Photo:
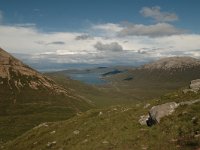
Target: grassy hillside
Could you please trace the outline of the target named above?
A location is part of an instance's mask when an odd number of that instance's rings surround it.
[[[88,99],[89,99],[93,102],[96,107],[106,107],[111,105],[124,104],[134,103],[138,100],[133,96],[131,96],[120,91],[119,91],[115,88],[112,87],[114,86],[106,85],[97,86],[95,85],[89,85],[82,82],[76,80],[72,80],[61,72],[57,72],[53,73],[48,73],[44,74],[46,75],[53,79],[58,83],[64,87],[67,88],[69,87],[77,92],[77,94],[81,95]]]
[[[1,94],[0,102],[1,100],[0,107],[0,141],[4,142],[13,139],[22,134],[28,130],[41,123],[48,121],[52,121],[65,120],[77,114],[77,113],[85,111],[89,109],[93,106],[85,101],[81,96],[75,95],[75,91],[70,93],[69,96],[61,95],[56,95],[49,93],[52,91],[47,91],[44,89],[37,90],[33,90],[29,88],[25,88],[19,92],[17,91],[11,90],[5,87],[0,86],[0,96]],[[12,92],[16,94],[11,95]]]
[[[123,93],[128,94],[139,100],[144,100],[154,98],[163,95],[167,93],[173,92],[173,91],[189,85],[190,81],[196,79],[200,78],[200,68],[198,67],[193,67],[191,68],[186,68],[166,70],[158,69],[151,70],[147,69],[136,69],[128,70],[127,72],[111,76],[112,77],[105,78],[110,81],[111,81],[114,88],[117,87],[119,91],[122,91]]]
[[[129,106],[123,105],[113,106],[109,108],[92,110],[65,121],[53,123],[47,123],[39,126],[29,131],[15,140],[4,145],[2,149],[12,149],[14,145],[16,150],[31,149],[35,150],[42,149],[63,149],[78,150],[85,149],[90,150],[96,149],[103,150],[112,149],[119,150],[124,149],[128,150],[133,149],[148,149],[152,150],[159,149],[159,150],[178,149],[191,150],[200,148],[200,103],[192,105],[181,106],[170,116],[166,117],[161,120],[161,123],[152,127],[143,126],[138,123],[140,116],[146,114],[149,108],[144,108],[147,102],[142,102],[137,104]],[[182,101],[200,98],[200,93],[195,94],[193,93],[184,94],[180,91],[166,95],[158,99],[154,99],[148,102],[151,106],[172,101],[180,102]]]
[[[26,65],[22,62],[15,58],[5,51],[0,48],[0,142],[4,142],[13,139],[22,134],[28,130],[39,124],[43,122],[50,121],[55,121],[67,119],[77,114],[77,113],[85,111],[93,107],[89,100],[81,96],[71,89],[69,88],[66,89],[54,82],[54,81]]]
[[[83,83],[79,81],[71,80],[64,74],[66,73],[60,72],[48,73],[47,75],[52,78],[60,84],[61,84],[65,87],[71,87],[77,91],[81,95],[82,95],[91,100],[95,103],[97,107],[120,104],[127,104],[134,103],[140,101],[152,99],[174,91],[175,90],[188,86],[191,80],[195,79],[200,78],[200,71],[199,67],[194,67],[190,68],[182,69],[164,70],[158,69],[153,70],[143,69],[129,69],[125,72],[105,77],[105,79],[109,81],[109,83],[104,85],[88,85]]]

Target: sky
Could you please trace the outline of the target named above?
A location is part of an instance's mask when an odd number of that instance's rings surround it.
[[[200,0],[108,0],[16,0],[0,0],[0,47],[20,58],[29,64],[37,66],[41,65],[46,66],[50,64],[80,64],[85,64],[132,65],[142,64],[146,62],[164,57],[181,56],[188,56],[200,58],[200,22],[199,18],[200,10],[199,8],[200,4]]]

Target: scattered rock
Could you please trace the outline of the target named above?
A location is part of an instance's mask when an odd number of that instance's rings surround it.
[[[195,79],[197,80],[192,80],[190,84],[189,89],[185,89],[184,88],[183,93],[192,92],[197,93],[200,89],[200,79]]]
[[[162,118],[171,114],[172,114],[179,105],[180,104],[178,104],[174,102],[169,102],[171,103],[160,104],[162,105],[153,106],[149,112],[149,119],[151,119],[156,122],[159,123],[161,118]]]
[[[101,112],[99,112],[99,116],[102,116],[104,114]]]
[[[82,143],[87,143],[88,141],[88,139],[85,139],[85,141],[84,139]]]
[[[43,123],[33,128],[36,129],[43,127],[48,127],[48,125],[45,121],[45,123]]]
[[[141,128],[140,131],[147,131],[147,129]]]
[[[75,115],[80,116],[83,114],[80,112],[79,112]]]
[[[48,142],[46,146],[48,147],[52,147],[52,146],[56,145],[57,142],[55,141],[51,142]]]
[[[140,104],[136,104],[136,107],[140,107]]]
[[[142,125],[146,125],[151,126],[155,124],[160,122],[161,118],[163,118],[164,117],[172,114],[178,106],[183,105],[190,105],[200,102],[200,99],[196,99],[198,100],[193,100],[189,101],[181,102],[180,103],[172,102],[167,103],[155,106],[152,107],[149,112],[149,115],[146,115],[140,116],[139,123]],[[193,123],[197,122],[197,118],[195,117],[192,118]],[[187,113],[186,111],[185,113]]]
[[[139,123],[142,125],[146,125],[148,123],[146,123],[149,117],[149,115],[142,115],[141,117],[140,115]]]
[[[171,142],[177,142],[179,140],[177,139],[171,139]]]
[[[149,107],[151,105],[149,103],[144,106],[145,109]]]
[[[105,140],[101,143],[105,144],[109,144],[109,142]]]
[[[125,112],[131,109],[132,108],[128,108],[122,107],[121,110],[121,112]]]
[[[72,132],[76,135],[77,135],[81,132],[78,130],[76,130]]]
[[[200,134],[194,136],[195,138],[199,138],[200,136]]]
[[[180,102],[179,105],[192,105],[192,104],[200,102],[200,99],[196,99],[198,100],[184,101],[186,102]]]
[[[39,143],[37,141],[33,143],[33,145],[37,145]]]
[[[142,150],[147,150],[149,148],[147,146],[143,145],[141,147]]]
[[[57,131],[54,131],[50,132],[50,134],[55,134],[56,132]]]
[[[114,111],[117,111],[117,108],[113,108]]]

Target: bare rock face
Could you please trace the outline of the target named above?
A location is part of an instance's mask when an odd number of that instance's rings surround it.
[[[179,105],[180,104],[178,104],[174,102],[169,102],[171,103],[166,103],[161,105],[155,106],[153,106],[149,112],[149,117],[150,119],[155,121],[155,122],[159,123],[161,119],[162,118],[171,114],[172,114]]]
[[[142,68],[145,69],[151,69],[149,70],[158,69],[168,70],[173,69],[184,69],[193,67],[200,66],[200,60],[190,57],[167,57],[169,58],[164,58],[152,63],[144,65]]]
[[[189,89],[185,89],[184,88],[183,93],[191,92],[193,92],[197,93],[200,89],[200,79],[195,79],[197,80],[192,80],[190,84]]]
[[[200,89],[200,79],[195,79],[197,80],[192,80],[190,85],[190,89],[194,89],[192,90],[197,91]]]
[[[197,100],[186,101],[178,103],[175,102],[171,102],[155,106],[152,107],[149,112],[149,115],[144,115],[140,116],[139,123],[142,125],[146,125],[150,126],[154,125],[161,122],[159,121],[164,117],[171,115],[176,109],[177,108],[182,105],[191,105],[197,103],[199,103],[200,101],[200,99],[195,99]]]
[[[140,115],[139,123],[142,125],[146,125],[147,123],[148,118],[149,120],[149,115],[142,115],[141,117]]]

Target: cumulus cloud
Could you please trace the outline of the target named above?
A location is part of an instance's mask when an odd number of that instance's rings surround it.
[[[90,35],[86,34],[84,34],[76,36],[75,40],[86,40],[93,39]]]
[[[161,12],[161,8],[159,6],[156,6],[152,7],[143,7],[140,11],[141,14],[145,17],[149,17],[154,19],[158,22],[172,22],[178,20],[178,16],[174,13],[165,12]]]
[[[174,26],[167,23],[158,23],[154,25],[132,24],[131,23],[125,24],[120,24],[109,23],[105,24],[100,24],[89,26],[86,30],[90,32],[41,32],[36,26],[0,25],[0,46],[11,53],[23,53],[30,54],[30,56],[26,56],[28,61],[34,61],[34,64],[42,62],[47,64],[54,63],[87,63],[91,64],[106,63],[134,64],[142,61],[161,57],[174,56],[192,56],[200,59],[200,34],[195,34],[185,33],[183,30],[179,29]],[[84,40],[91,37],[90,40]]]
[[[104,51],[111,51],[116,52],[123,51],[123,47],[119,44],[117,42],[113,42],[108,44],[104,44],[100,42],[97,42],[94,46],[97,50]]]
[[[120,36],[146,36],[153,37],[168,36],[180,34],[182,34],[185,32],[182,30],[177,28],[170,24],[166,23],[158,23],[154,25],[150,25],[136,24],[132,24],[130,23],[122,29],[118,34]]]
[[[87,49],[91,49],[96,42],[97,41],[86,41],[88,42],[82,41],[76,41],[75,38],[81,33],[71,32],[41,32],[35,27],[27,27],[3,25],[0,25],[0,43],[1,47],[10,52],[29,53],[41,53],[47,51],[55,51],[59,49],[74,50],[79,51]]]

